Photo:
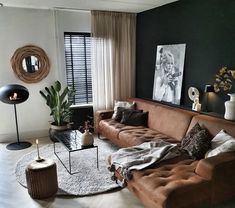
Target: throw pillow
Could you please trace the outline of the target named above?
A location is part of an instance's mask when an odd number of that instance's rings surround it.
[[[235,138],[226,133],[225,130],[222,130],[212,139],[211,144],[211,149],[208,150],[205,156],[205,158],[212,157],[224,152],[228,152],[235,151]]]
[[[148,116],[148,112],[144,112],[130,111],[124,111],[123,114],[121,122],[122,124],[134,126],[147,126]]]
[[[205,128],[194,135],[192,137],[189,143],[185,146],[182,149],[186,150],[191,157],[195,159],[200,159],[204,158],[205,153],[207,152],[210,147],[211,143],[211,141],[209,133]]]
[[[118,122],[120,122],[122,119],[124,111],[125,112],[144,112],[141,110],[128,109],[124,107],[118,107],[116,113],[116,115],[114,119],[115,120]]]
[[[114,112],[112,118],[115,119],[117,113],[117,109],[118,107],[122,107],[128,109],[135,109],[135,103],[134,102],[132,103],[125,101],[117,101],[115,100]]]
[[[204,129],[202,128],[197,122],[194,126],[182,140],[181,142],[181,146],[182,148],[188,145],[190,142],[193,136],[202,130]]]

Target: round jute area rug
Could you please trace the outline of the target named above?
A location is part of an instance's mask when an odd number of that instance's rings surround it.
[[[113,152],[117,151],[119,149],[106,140],[95,139],[95,144],[98,145],[99,151],[99,169],[97,169],[96,158],[96,148],[87,149],[82,151],[74,152],[71,154],[71,158],[72,162],[71,165],[73,171],[78,173],[71,175],[67,171],[55,155],[53,148],[53,144],[51,144],[40,147],[40,156],[44,158],[51,158],[56,162],[57,168],[58,183],[59,189],[56,195],[68,195],[83,196],[96,194],[105,192],[119,187],[115,182],[111,180],[111,174],[108,169],[108,164],[107,159],[109,155]],[[34,150],[21,158],[18,162],[16,166],[15,172],[17,180],[22,186],[27,187],[26,182],[25,168],[29,163],[37,157],[37,152],[38,151]],[[56,150],[63,163],[68,167],[69,161],[68,151],[64,148],[61,144],[57,143]]]

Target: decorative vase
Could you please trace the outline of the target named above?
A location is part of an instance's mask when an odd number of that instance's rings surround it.
[[[84,147],[93,146],[94,140],[92,133],[89,132],[89,130],[85,130],[83,134],[81,136],[81,145]]]
[[[233,94],[227,94],[230,96],[230,100],[226,101],[225,104],[225,113],[224,118],[228,120],[235,120],[235,93],[231,93]]]

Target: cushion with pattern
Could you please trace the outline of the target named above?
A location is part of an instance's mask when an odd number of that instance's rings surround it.
[[[189,142],[183,147],[181,148],[187,151],[190,156],[194,159],[200,159],[204,158],[204,157],[206,153],[209,149],[211,145],[211,140],[209,132],[205,129],[203,129],[195,134],[191,137]]]
[[[188,145],[192,137],[196,134],[202,130],[204,129],[202,128],[197,122],[194,126],[187,134],[182,140],[181,142],[181,146],[182,148]]]

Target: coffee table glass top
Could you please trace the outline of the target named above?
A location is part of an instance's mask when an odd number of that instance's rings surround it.
[[[95,146],[83,147],[81,144],[81,137],[82,133],[80,131],[76,130],[68,130],[66,131],[56,132],[54,135],[56,139],[60,142],[66,147],[68,151],[75,151],[81,149],[91,148]]]
[[[71,174],[74,174],[79,172],[73,171],[72,170],[71,154],[76,151],[81,151],[91,149],[93,148],[96,149],[97,167],[98,168],[99,168],[98,155],[98,147],[97,145],[87,146],[83,147],[81,144],[81,138],[82,134],[80,131],[76,130],[69,130],[65,131],[58,131],[54,133],[53,137],[59,141],[59,144],[61,144],[65,147],[68,152],[69,157],[68,158],[68,163],[70,163],[66,165],[61,159],[58,153],[61,153],[56,151],[57,142],[54,142],[54,153],[56,156],[60,161],[67,171]]]

